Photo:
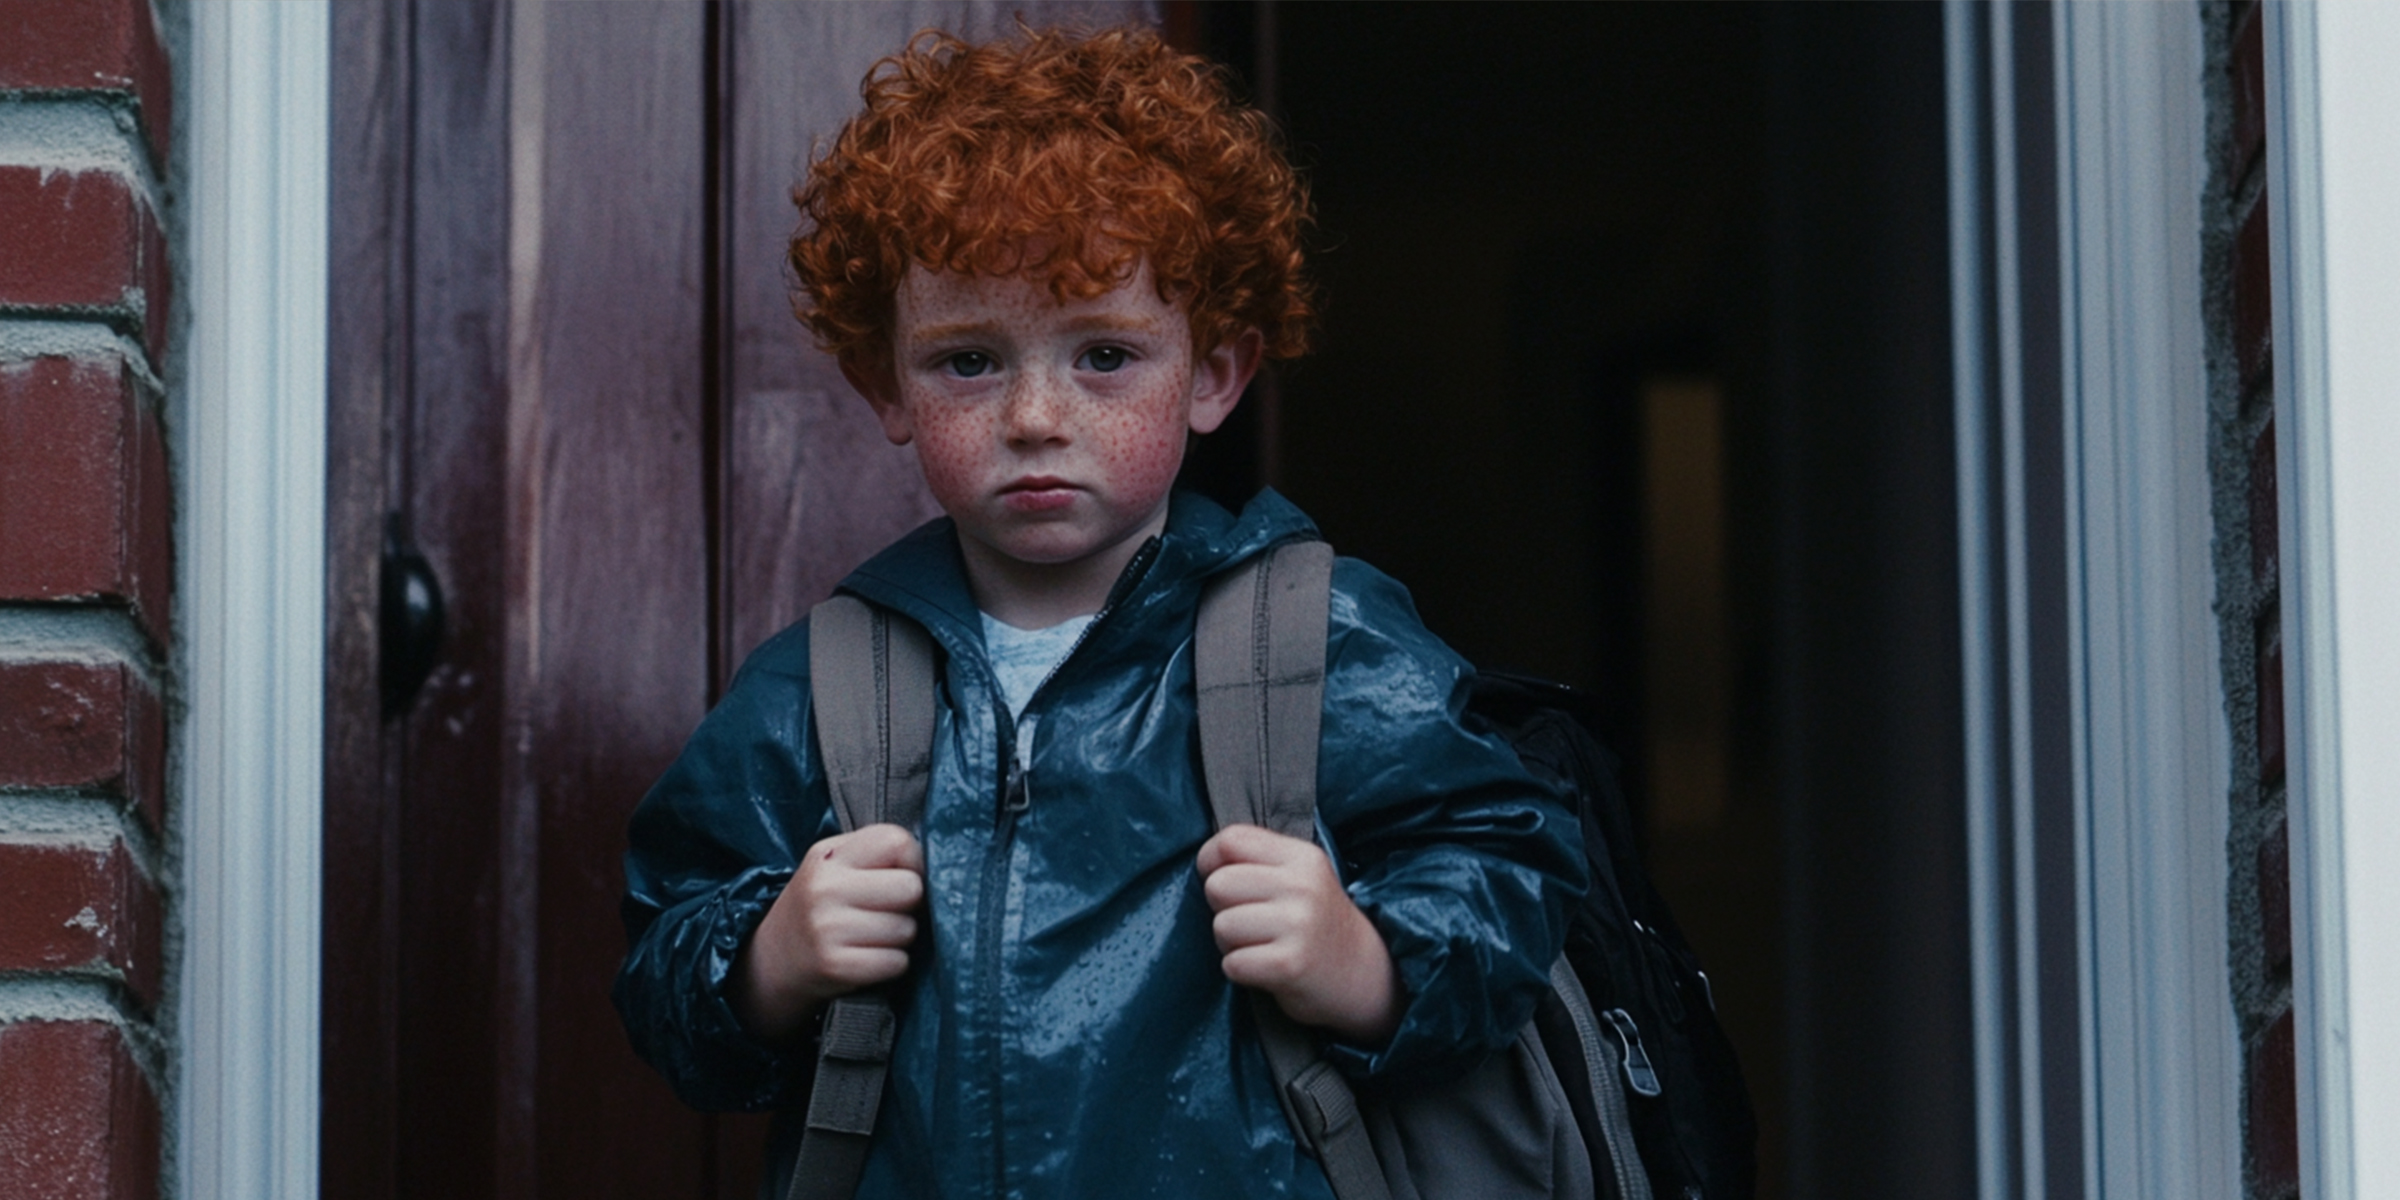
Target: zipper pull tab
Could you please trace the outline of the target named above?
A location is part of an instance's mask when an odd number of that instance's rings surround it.
[[[1028,778],[1030,771],[1021,769],[1012,771],[1003,801],[1003,813],[1010,815],[1022,814],[1029,808],[1030,802]]]
[[[1641,1042],[1638,1027],[1629,1013],[1620,1007],[1606,1011],[1603,1015],[1615,1030],[1624,1047],[1623,1070],[1629,1085],[1637,1093],[1646,1097],[1658,1097],[1662,1090],[1652,1065]]]

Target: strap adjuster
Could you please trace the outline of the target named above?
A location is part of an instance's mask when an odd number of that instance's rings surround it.
[[[896,1022],[889,1006],[880,1000],[845,999],[832,1000],[828,1005],[820,1038],[820,1054],[823,1059],[865,1063],[889,1063],[896,1036]]]
[[[1334,1067],[1318,1059],[1296,1074],[1287,1087],[1294,1111],[1302,1116],[1308,1141],[1317,1146],[1359,1124],[1361,1116],[1353,1091]]]

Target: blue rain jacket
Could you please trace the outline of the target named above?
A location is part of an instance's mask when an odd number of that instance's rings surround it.
[[[901,1030],[860,1197],[1331,1197],[1324,1175],[1290,1133],[1246,1006],[1222,975],[1194,856],[1212,831],[1197,758],[1192,643],[1198,597],[1208,577],[1314,528],[1292,504],[1266,491],[1237,518],[1196,495],[1174,497],[1167,530],[1138,551],[1083,640],[1029,703],[1036,733],[1021,803],[1010,804],[1014,732],[989,667],[951,522],[936,519],[860,567],[842,587],[924,624],[944,656],[934,769],[922,838],[928,863],[930,924],[896,1000]],[[1587,879],[1573,810],[1525,771],[1508,744],[1462,716],[1471,668],[1423,627],[1404,588],[1365,564],[1343,558],[1333,573],[1318,803],[1350,893],[1386,938],[1408,999],[1400,1026],[1384,1045],[1332,1045],[1333,1061],[1359,1079],[1439,1078],[1506,1044],[1532,1013]],[[810,719],[806,622],[761,646],[632,818],[624,914],[632,944],[613,993],[633,1045],[697,1108],[722,1110],[804,1105],[812,1050],[771,1048],[747,1036],[729,1003],[735,958],[812,842],[837,832]],[[798,1121],[778,1126],[768,1187],[781,1188],[797,1149]]]

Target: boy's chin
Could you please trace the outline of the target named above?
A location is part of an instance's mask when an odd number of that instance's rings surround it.
[[[1004,568],[1032,574],[1068,572],[1106,554],[1127,539],[1061,525],[1030,530],[1018,529],[999,536],[983,536],[974,538],[985,552]]]

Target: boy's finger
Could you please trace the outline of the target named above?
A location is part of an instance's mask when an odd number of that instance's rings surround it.
[[[1294,922],[1290,914],[1275,904],[1247,904],[1219,911],[1212,920],[1212,935],[1220,953],[1229,953],[1242,948],[1266,945],[1283,939],[1292,929]]]
[[[851,988],[864,987],[896,978],[908,969],[909,959],[905,950],[886,947],[843,948],[828,956],[824,964],[825,975],[833,982]]]
[[[1313,843],[1291,838],[1256,825],[1238,824],[1224,827],[1201,848],[1198,867],[1202,874],[1208,875],[1231,863],[1253,863],[1272,866],[1290,862],[1296,855],[1319,853]]]
[[[904,868],[881,868],[868,870],[852,870],[841,872],[831,880],[827,895],[836,902],[862,909],[886,912],[903,912],[915,910],[923,900],[925,889],[922,875]]]
[[[906,947],[915,940],[917,923],[913,918],[905,914],[858,909],[852,909],[831,922],[824,935],[833,946],[858,948],[877,947]]]
[[[922,847],[914,835],[898,825],[877,823],[827,841],[826,859],[857,869],[895,868],[921,873],[924,868]]]
[[[1229,950],[1221,959],[1221,970],[1230,981],[1241,986],[1277,990],[1292,983],[1301,975],[1301,967],[1286,947],[1265,943]]]
[[[1229,863],[1203,878],[1204,894],[1213,910],[1222,911],[1231,906],[1258,903],[1290,895],[1301,889],[1284,868],[1249,863]]]

